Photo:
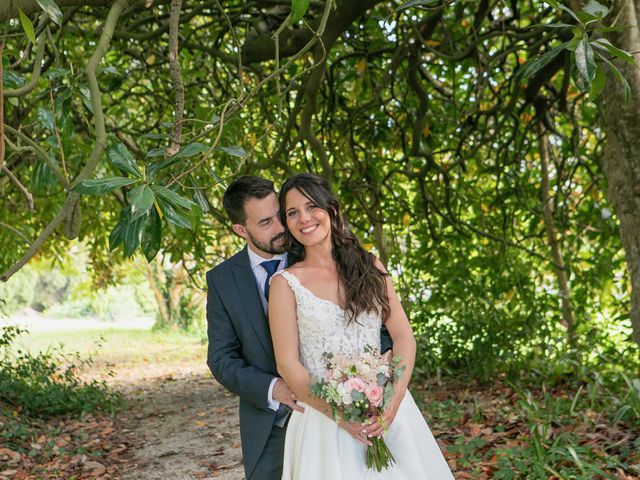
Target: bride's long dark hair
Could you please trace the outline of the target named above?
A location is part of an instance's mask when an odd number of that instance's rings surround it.
[[[295,239],[287,227],[285,202],[286,194],[293,189],[297,189],[317,206],[328,213],[331,225],[332,257],[336,263],[340,285],[344,288],[347,318],[349,322],[356,319],[362,312],[375,312],[381,315],[383,323],[390,313],[386,279],[387,274],[376,267],[374,255],[364,249],[357,238],[350,230],[340,210],[340,206],[327,181],[311,173],[301,173],[293,176],[286,181],[281,189],[279,198],[281,219],[284,226],[289,254],[294,260],[304,260],[306,252],[303,245]]]

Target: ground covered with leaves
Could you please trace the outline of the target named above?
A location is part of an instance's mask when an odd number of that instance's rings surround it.
[[[113,415],[96,413],[36,417],[8,402],[0,403],[0,480],[41,479],[121,479],[126,480],[243,479],[236,398],[214,381],[204,363],[206,346],[198,339],[146,334],[137,338],[130,334],[113,333],[105,340],[118,348],[106,349],[84,374],[89,381],[105,381],[110,390],[122,393],[123,408]],[[574,374],[564,378],[524,375],[517,380],[502,377],[484,384],[454,376],[413,380],[412,390],[457,479],[640,480],[640,384],[623,374],[624,382],[609,382],[602,377]]]
[[[42,478],[47,479],[149,479],[220,478],[235,480],[243,479],[240,453],[236,401],[208,376],[206,370],[185,366],[185,371],[165,372],[150,378],[140,376],[137,383],[130,383],[136,372],[127,372],[127,383],[121,384],[129,408],[114,418],[108,415],[86,415],[80,418],[31,419],[5,407],[1,416],[0,479]],[[599,412],[584,407],[589,394],[566,389],[547,390],[543,388],[522,390],[503,382],[498,382],[489,387],[449,381],[419,384],[414,391],[457,479],[567,479],[571,478],[594,479],[638,480],[640,472],[640,428],[620,423],[611,424],[610,412]]]

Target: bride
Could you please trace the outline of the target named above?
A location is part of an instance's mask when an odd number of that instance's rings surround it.
[[[299,174],[286,181],[280,193],[280,210],[291,255],[300,261],[273,276],[270,289],[269,320],[278,370],[292,389],[296,400],[306,407],[303,413],[293,411],[287,427],[282,480],[403,479],[451,480],[453,476],[434,438],[407,388],[414,364],[416,344],[411,327],[384,267],[374,256],[363,249],[344,221],[338,202],[326,181],[312,174]],[[386,326],[393,341],[393,355],[400,356],[406,369],[402,378],[396,382],[394,395],[382,418],[368,425],[347,422],[341,419],[336,422],[328,405],[310,392],[309,385],[325,376],[324,352],[346,355],[360,354],[369,346],[379,349],[381,324]],[[397,462],[380,473],[366,467],[365,451],[371,437],[382,435]]]

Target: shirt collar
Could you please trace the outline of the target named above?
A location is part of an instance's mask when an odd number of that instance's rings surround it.
[[[247,250],[249,257],[251,268],[254,269],[259,266],[263,262],[269,260],[278,260],[282,261],[282,260],[286,259],[287,255],[286,253],[273,255],[273,257],[269,258],[265,258],[259,255],[255,252],[247,245]]]

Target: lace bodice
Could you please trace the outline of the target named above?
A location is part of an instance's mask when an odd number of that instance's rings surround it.
[[[313,377],[322,378],[325,372],[325,361],[322,357],[324,352],[328,352],[340,355],[355,355],[363,351],[368,346],[380,350],[380,339],[381,317],[375,313],[362,313],[357,320],[347,323],[344,310],[339,306],[331,301],[319,298],[301,284],[297,277],[286,270],[282,270],[273,275],[281,275],[286,279],[295,295],[299,343],[299,352],[301,362]]]

